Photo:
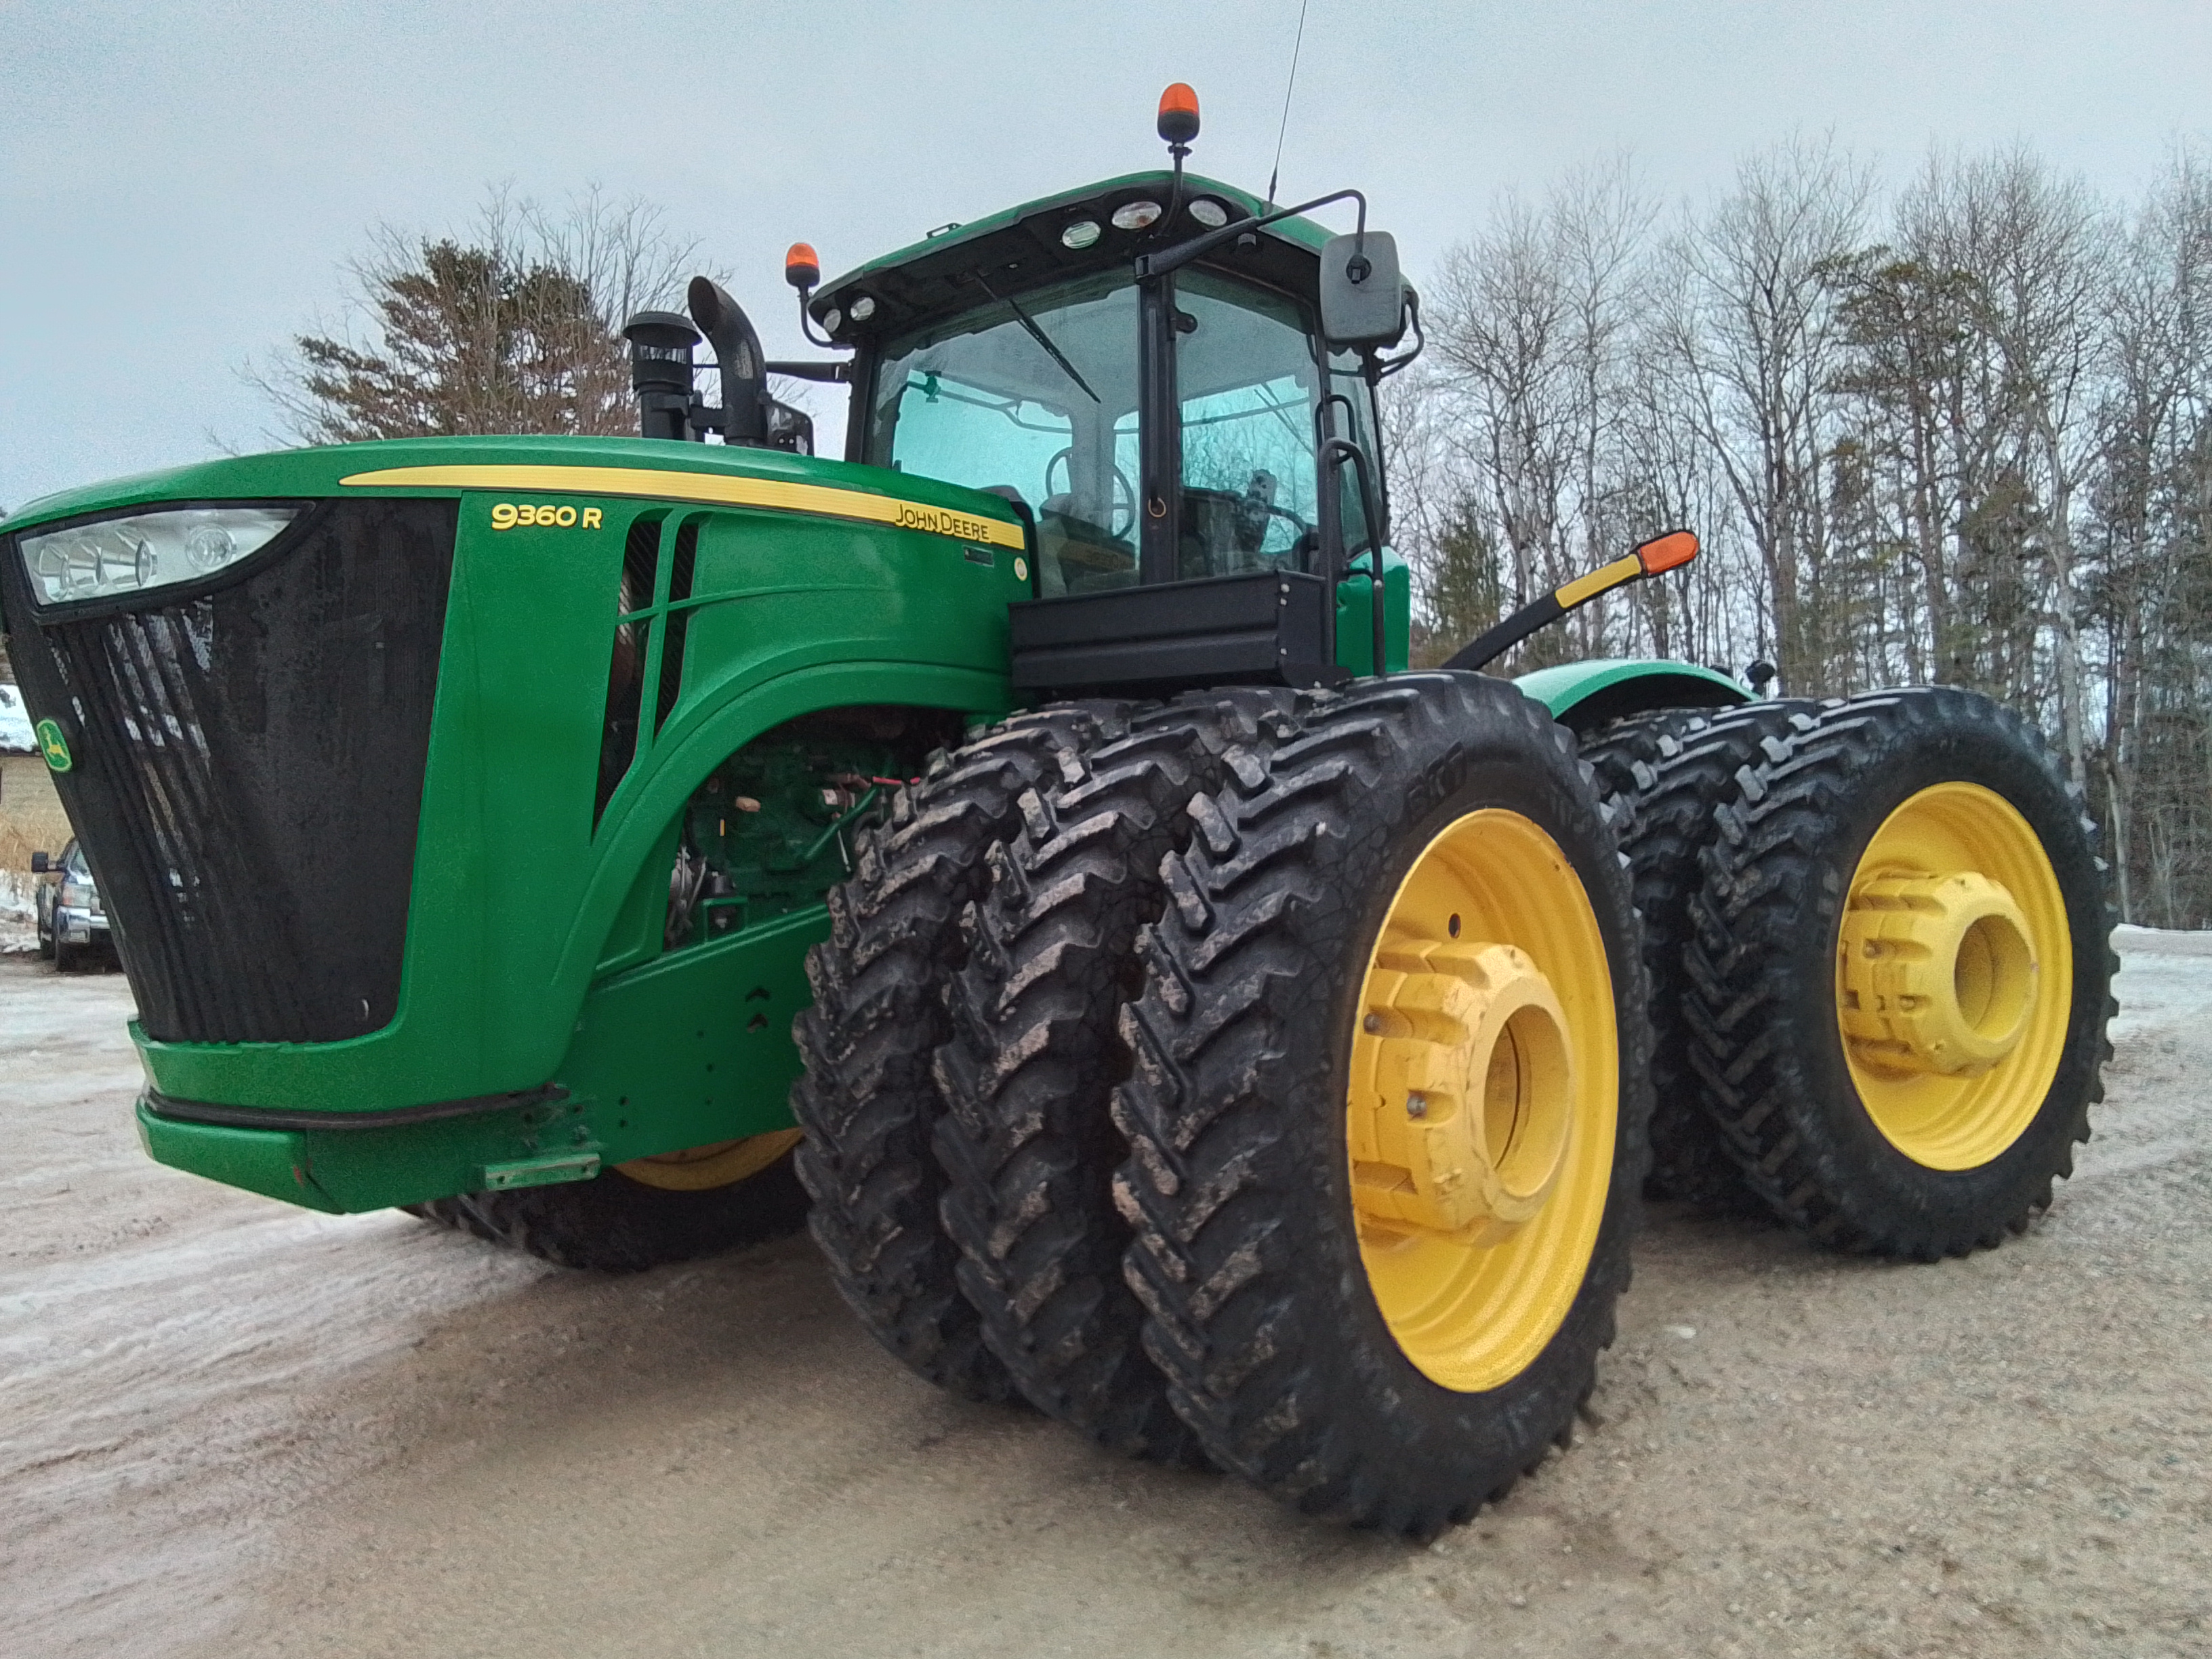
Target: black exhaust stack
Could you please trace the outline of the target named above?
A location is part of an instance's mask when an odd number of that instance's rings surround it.
[[[769,438],[769,414],[765,356],[757,332],[738,304],[718,284],[705,276],[695,276],[688,288],[688,307],[699,329],[713,346],[718,363],[722,392],[722,431],[726,444],[765,447]]]

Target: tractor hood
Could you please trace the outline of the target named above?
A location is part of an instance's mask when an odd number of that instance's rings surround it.
[[[872,467],[769,450],[612,437],[475,436],[392,441],[301,449],[220,459],[85,486],[37,499],[0,524],[2,535],[58,521],[163,503],[236,500],[320,499],[370,495],[450,495],[465,491],[635,496],[714,505],[763,507],[920,529],[988,545],[1020,546],[1022,529],[1005,500],[950,484]]]
[[[768,730],[829,710],[881,707],[929,712],[931,732],[1009,707],[1007,605],[1032,593],[1022,526],[1006,500],[916,476],[774,451],[617,438],[469,437],[366,443],[217,460],[45,497],[0,525],[0,602],[31,715],[51,729],[48,763],[118,922],[140,1015],[137,1035],[154,1091],[210,1112],[437,1113],[558,1084],[581,1099],[586,1068],[563,1067],[588,991],[658,970],[681,814],[714,769]],[[782,1046],[816,911],[761,922],[773,957],[732,994],[767,987],[784,1000],[759,1028]],[[219,562],[230,532],[252,545]],[[617,1111],[607,1133],[642,1132]],[[752,951],[750,923],[728,948]]]

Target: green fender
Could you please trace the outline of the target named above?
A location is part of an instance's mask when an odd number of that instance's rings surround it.
[[[1540,670],[1518,678],[1514,684],[1527,695],[1545,705],[1555,719],[1583,735],[1612,720],[1648,710],[1669,708],[1704,708],[1735,706],[1757,700],[1742,684],[1722,672],[1690,663],[1663,659],[1590,659]]]

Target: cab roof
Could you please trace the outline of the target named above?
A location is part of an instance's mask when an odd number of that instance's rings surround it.
[[[1148,199],[1164,207],[1173,186],[1173,174],[1158,170],[1128,174],[1054,194],[971,222],[950,226],[824,283],[809,302],[814,319],[842,343],[858,344],[867,337],[901,331],[910,321],[976,304],[988,298],[976,279],[982,276],[998,294],[1020,293],[1048,282],[1130,264],[1139,252],[1200,234],[1208,228],[1190,215],[1191,203],[1210,198],[1226,208],[1229,220],[1258,216],[1269,209],[1261,198],[1210,179],[1187,172],[1173,239],[1161,237],[1158,226],[1139,232],[1116,229],[1112,214],[1127,203]],[[1242,268],[1284,287],[1304,290],[1314,285],[1319,252],[1333,232],[1309,219],[1292,216],[1264,228],[1249,250],[1227,246],[1207,258],[1231,269]],[[1065,227],[1088,220],[1099,226],[1098,240],[1085,249],[1069,249],[1060,239]],[[865,296],[874,301],[874,313],[860,323],[851,319],[853,302]]]

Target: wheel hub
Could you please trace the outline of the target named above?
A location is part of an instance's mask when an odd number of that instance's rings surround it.
[[[1390,1232],[1443,1236],[1462,1244],[1486,1246],[1503,1242],[1538,1215],[1558,1184],[1570,1147],[1574,1079],[1565,1014],[1551,982],[1523,951],[1508,945],[1395,934],[1385,940],[1369,977],[1361,1021],[1372,1064],[1355,1126],[1353,1201],[1364,1227]]]
[[[1884,875],[1862,884],[1852,894],[1839,939],[1839,1022],[1853,1057],[1860,1065],[1893,1073],[1968,1075],[1986,1072],[2011,1054],[2026,1033],[2035,1001],[2039,967],[2027,919],[2007,888],[1976,872],[1939,875]]]
[[[670,1191],[703,1191],[727,1186],[760,1173],[783,1156],[801,1139],[802,1131],[793,1127],[628,1161],[614,1166],[626,1176],[646,1185]]]

